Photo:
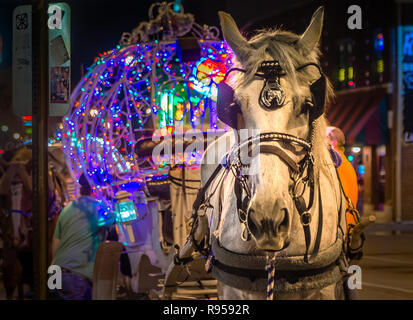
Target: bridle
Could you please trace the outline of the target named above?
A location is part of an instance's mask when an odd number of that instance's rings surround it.
[[[249,228],[248,220],[250,211],[249,209],[252,196],[247,175],[242,174],[243,168],[248,165],[243,164],[240,156],[242,148],[248,148],[249,151],[259,147],[258,153],[277,156],[289,168],[290,176],[292,183],[289,193],[300,217],[300,221],[303,227],[306,241],[306,252],[304,258],[308,263],[308,253],[311,240],[310,225],[312,218],[311,210],[314,206],[315,190],[314,165],[314,158],[312,152],[312,144],[300,138],[287,134],[274,132],[272,133],[264,133],[250,138],[246,141],[238,145],[231,153],[227,155],[226,168],[232,172],[235,178],[234,186],[234,190],[237,200],[237,205],[238,217],[241,224],[241,240],[246,241],[252,240],[253,234]],[[298,145],[306,152],[303,158],[297,162],[291,157],[280,147],[271,143],[274,142],[280,142],[289,144],[294,146]],[[308,204],[305,202],[303,195],[308,187],[310,194]],[[320,226],[317,237],[321,239],[321,232],[322,226]],[[319,204],[320,210],[322,212],[321,199],[319,196]],[[319,218],[319,224],[323,222],[321,215]],[[314,248],[320,248],[318,243]]]
[[[304,257],[305,262],[310,263],[308,255],[311,241],[310,225],[312,218],[311,212],[315,202],[315,185],[313,148],[315,129],[315,122],[324,112],[326,80],[318,64],[310,62],[296,68],[297,72],[311,65],[316,66],[322,76],[309,87],[313,96],[312,107],[309,117],[309,136],[307,140],[289,134],[276,132],[268,132],[253,136],[235,146],[231,152],[226,155],[224,163],[217,167],[204,186],[199,190],[198,195],[193,207],[193,215],[197,212],[201,205],[205,206],[209,199],[205,199],[205,192],[215,178],[222,167],[232,172],[235,178],[234,189],[237,200],[237,208],[238,216],[241,226],[241,240],[250,241],[253,236],[248,224],[249,214],[249,208],[252,196],[248,181],[248,177],[242,173],[242,169],[249,164],[243,164],[241,154],[246,151],[251,152],[258,148],[258,154],[267,154],[276,156],[286,164],[290,172],[290,177],[293,182],[289,193],[298,212],[305,236],[306,250]],[[280,77],[286,75],[277,61],[264,61],[255,75],[265,79],[259,98],[260,107],[270,110],[281,107],[285,100],[284,91],[280,84]],[[219,85],[217,108],[219,117],[219,109],[226,107],[229,103],[236,104],[233,89],[223,81]],[[320,184],[318,183],[319,220],[316,240],[311,258],[316,256],[320,248],[323,214],[321,200]],[[291,157],[279,146],[271,144],[275,142],[301,147],[306,153],[298,162]],[[303,195],[308,187],[310,194],[308,204],[304,199]],[[248,72],[244,69],[234,68],[228,71],[224,79],[233,71]],[[302,191],[298,193],[299,185],[303,185]],[[233,98],[230,103],[228,97]]]

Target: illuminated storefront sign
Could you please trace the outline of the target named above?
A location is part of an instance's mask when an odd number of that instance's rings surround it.
[[[405,142],[413,142],[413,26],[404,26],[402,32],[402,73],[404,88],[403,100],[404,104],[403,113],[403,125],[404,131],[403,133]]]

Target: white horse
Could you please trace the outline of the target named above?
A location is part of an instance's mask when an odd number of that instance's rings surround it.
[[[325,133],[324,102],[334,95],[328,80],[323,76],[322,97],[313,86],[320,78],[318,42],[322,31],[324,9],[320,7],[314,14],[310,24],[302,36],[280,30],[263,31],[248,41],[240,33],[232,17],[223,11],[219,13],[222,28],[225,39],[234,52],[238,61],[238,68],[230,71],[232,78],[227,81],[241,111],[245,130],[259,130],[260,135],[250,139],[259,150],[254,155],[251,166],[259,167],[259,171],[244,175],[235,156],[241,145],[236,145],[231,158],[227,155],[230,149],[222,151],[221,142],[231,145],[237,137],[236,131],[228,133],[209,146],[204,155],[201,173],[203,187],[201,200],[195,204],[196,218],[190,240],[182,249],[176,262],[184,261],[190,254],[189,247],[196,243],[195,248],[202,246],[209,247],[211,252],[208,262],[217,281],[219,299],[345,299],[343,281],[346,270],[346,260],[343,247],[346,227],[345,214],[346,204],[326,142]],[[217,159],[227,158],[227,165],[210,164],[210,159],[218,154]],[[323,105],[317,105],[321,98]],[[204,237],[205,229],[208,235]]]

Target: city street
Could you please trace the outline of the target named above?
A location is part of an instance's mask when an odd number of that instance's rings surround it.
[[[368,234],[365,244],[365,255],[359,264],[362,269],[362,289],[358,291],[360,300],[413,300],[413,233],[395,234],[387,231],[385,232],[376,232]],[[0,285],[0,299],[5,299],[5,294],[2,282]]]
[[[358,291],[360,299],[367,300],[383,299],[388,300],[413,299],[413,233],[397,234],[391,235],[390,231],[385,234],[379,235],[378,233],[372,234],[368,234],[365,244],[364,256],[360,263],[362,270],[362,289]]]

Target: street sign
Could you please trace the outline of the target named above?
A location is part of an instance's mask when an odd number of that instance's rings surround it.
[[[70,105],[70,18],[71,13],[69,5],[65,3],[57,3],[49,5],[48,13],[49,17],[47,25],[49,33],[49,116],[63,116],[68,112]],[[32,115],[32,5],[17,6],[13,13],[13,81],[13,110],[16,115],[20,116],[25,116]]]
[[[20,116],[31,115],[32,113],[32,5],[24,5],[16,8],[13,12],[13,44],[12,67],[12,92],[13,110],[16,115]]]
[[[48,10],[49,16],[48,24],[49,34],[49,116],[61,116],[66,115],[70,107],[70,97],[71,93],[70,84],[70,65],[70,8],[68,4],[64,3],[55,3],[50,5]]]

